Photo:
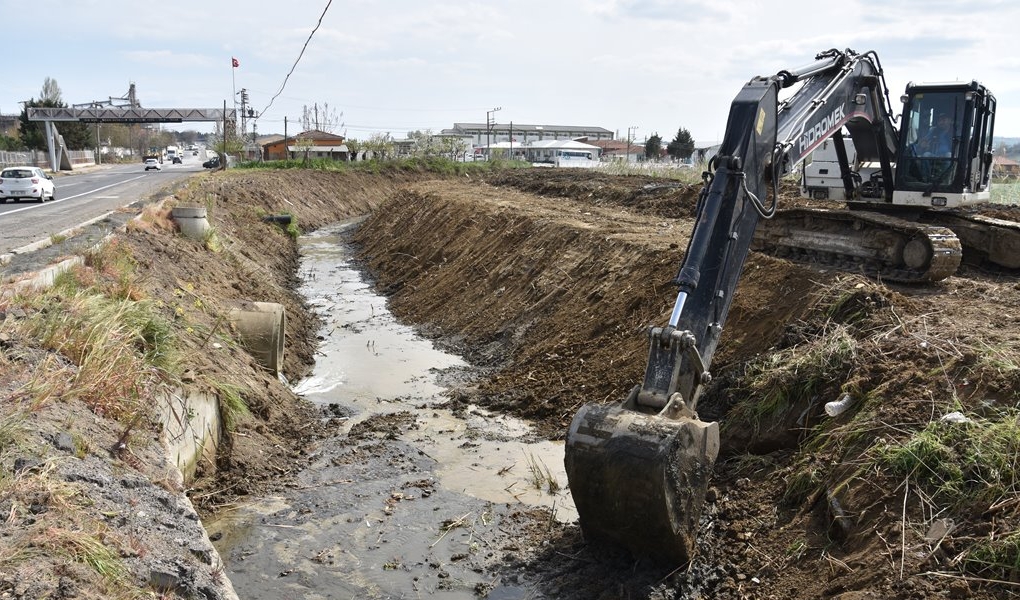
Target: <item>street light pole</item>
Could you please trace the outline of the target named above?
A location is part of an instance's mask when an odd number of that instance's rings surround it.
[[[496,107],[487,112],[486,122],[487,128],[487,147],[486,154],[487,152],[486,160],[491,160],[491,134],[492,128],[495,123],[494,119],[492,118],[492,114],[501,110],[501,107]]]
[[[626,161],[629,162],[630,160],[630,153],[632,138],[632,131],[636,131],[638,128],[638,126],[628,126],[627,145],[627,152]]]

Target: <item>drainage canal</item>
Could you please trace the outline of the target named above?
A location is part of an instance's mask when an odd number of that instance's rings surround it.
[[[336,415],[337,435],[318,446],[313,464],[300,475],[297,485],[280,494],[232,509],[206,525],[227,567],[228,575],[240,597],[249,600],[288,598],[416,598],[420,597],[513,599],[536,597],[521,581],[484,575],[486,569],[505,562],[505,551],[542,541],[517,534],[528,519],[572,521],[577,517],[565,485],[562,443],[534,440],[527,423],[474,408],[454,413],[444,407],[446,386],[471,380],[471,369],[459,357],[445,353],[394,318],[351,262],[351,251],[343,239],[348,223],[301,238],[303,294],[323,318],[322,341],[312,375],[294,386],[296,392]],[[550,516],[534,509],[541,507],[551,510]]]

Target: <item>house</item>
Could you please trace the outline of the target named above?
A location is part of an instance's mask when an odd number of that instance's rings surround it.
[[[640,160],[644,160],[645,152],[645,147],[643,143],[635,141],[609,139],[610,140],[584,140],[599,148],[603,160],[611,160],[627,162],[636,162]]]
[[[998,154],[993,156],[993,164],[992,171],[993,177],[999,178],[1014,177],[1020,177],[1020,163],[1004,156]]]
[[[308,130],[295,135],[265,143],[263,149],[266,160],[301,159],[306,157],[310,159],[321,158],[326,158],[345,161],[349,160],[349,149],[344,143],[345,137],[317,130]]]
[[[8,115],[0,114],[0,135],[14,137],[18,135],[20,120],[20,115]]]

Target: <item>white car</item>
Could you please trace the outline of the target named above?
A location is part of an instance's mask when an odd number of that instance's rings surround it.
[[[55,186],[52,180],[52,176],[48,175],[40,168],[31,166],[6,167],[0,173],[0,203],[4,203],[8,200],[34,199],[42,202],[55,199]]]
[[[149,158],[144,161],[145,171],[150,171],[148,170],[154,169],[158,171],[161,170],[161,166],[158,161],[158,160],[153,158]]]

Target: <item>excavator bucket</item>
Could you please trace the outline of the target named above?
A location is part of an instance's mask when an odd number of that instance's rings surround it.
[[[606,541],[624,546],[637,556],[648,556],[657,562],[678,565],[688,562],[694,553],[697,531],[709,481],[719,449],[718,424],[687,417],[670,418],[656,414],[647,414],[627,408],[622,405],[586,405],[575,415],[569,430],[565,451],[565,463],[569,487],[576,506],[582,531],[589,541]]]

